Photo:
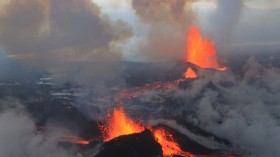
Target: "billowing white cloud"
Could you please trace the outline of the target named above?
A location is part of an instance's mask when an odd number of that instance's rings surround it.
[[[82,155],[71,152],[60,147],[55,141],[47,140],[45,136],[37,132],[33,121],[19,104],[14,102],[10,102],[0,101],[0,134],[0,156],[3,157],[48,157],[52,156],[53,157],[82,157]],[[14,106],[11,108],[9,107]]]

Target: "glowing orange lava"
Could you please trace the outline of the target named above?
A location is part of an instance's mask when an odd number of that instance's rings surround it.
[[[103,138],[105,142],[111,140],[115,138],[123,135],[127,135],[144,131],[144,126],[140,124],[135,122],[127,116],[123,108],[118,108],[120,109],[114,109],[113,114],[108,114],[105,124],[100,126],[100,130],[101,130],[103,134]],[[155,140],[161,145],[164,157],[182,156],[187,157],[237,157],[237,156],[215,155],[197,155],[181,150],[181,149],[178,143],[173,139],[173,135],[162,128],[153,129],[152,127],[148,127],[148,128],[152,133],[154,137]]]
[[[144,127],[141,125],[135,122],[128,117],[122,107],[118,109],[114,109],[114,111],[112,115],[108,114],[107,119],[107,121],[105,125],[101,125],[100,127],[100,131],[101,129],[103,135],[104,141],[108,141],[119,136],[123,135],[127,135],[135,133],[139,133],[143,131],[144,131]]]
[[[226,68],[221,66],[218,60],[218,56],[216,51],[215,49],[214,42],[207,39],[208,38],[203,38],[203,37],[198,27],[194,25],[190,29],[188,36],[187,42],[186,57],[186,62],[189,62],[198,66],[201,68],[210,68],[222,71],[226,70]],[[187,74],[189,70],[190,75],[194,76],[194,73],[192,72],[188,69]]]
[[[196,73],[192,68],[188,68],[186,72],[184,74],[185,78],[189,78],[193,79],[198,77]]]
[[[70,136],[68,137],[62,137],[55,140],[57,141],[69,143],[79,144],[82,145],[86,145],[90,143],[89,141],[85,140],[75,137]]]
[[[180,79],[172,81],[161,83],[163,82],[154,82],[150,84],[146,84],[143,86],[126,89],[120,91],[114,98],[115,101],[121,101],[125,99],[131,99],[139,96],[148,91],[155,90],[159,90],[170,91],[174,90],[174,88],[178,87],[178,86],[183,80],[184,79]]]
[[[211,68],[215,69],[220,70],[221,67],[218,61],[218,57],[214,46],[214,42],[207,39],[203,37],[198,27],[196,26],[192,26],[190,29],[188,37],[187,50],[187,56],[186,61],[194,64],[197,65],[202,68]]]
[[[160,129],[153,130],[154,137],[157,142],[162,146],[162,149],[164,157],[169,157],[174,155],[178,155],[188,157],[194,157],[196,156],[192,154],[187,152],[182,151],[179,145],[174,140],[172,136],[172,134],[166,132],[164,129],[160,128]]]

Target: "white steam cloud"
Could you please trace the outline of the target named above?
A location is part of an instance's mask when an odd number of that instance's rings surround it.
[[[121,74],[120,63],[122,57],[119,45],[123,44],[131,35],[131,28],[125,23],[119,20],[115,22],[111,21],[109,17],[103,14],[99,7],[92,0],[23,0],[19,1],[15,0],[5,0],[0,5],[0,45],[8,55],[13,55],[18,59],[46,69],[55,75],[59,76],[82,83],[99,83],[105,80],[117,78]]]
[[[18,102],[13,102],[1,101],[0,103],[1,107],[0,114],[0,156],[5,157],[51,157],[49,156],[56,157],[82,157],[82,155],[73,152],[69,150],[66,150],[58,146],[57,142],[49,140],[46,140],[45,136],[36,132],[36,128],[32,120],[24,110],[22,106]]]
[[[213,14],[211,15],[210,16],[208,21],[209,25],[206,29],[209,34],[209,37],[215,40],[218,46],[221,45],[225,45],[230,44],[233,30],[241,17],[242,13],[244,9],[244,1],[242,0],[218,0],[216,1],[217,7]]]

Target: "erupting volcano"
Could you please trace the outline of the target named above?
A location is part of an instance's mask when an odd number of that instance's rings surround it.
[[[197,68],[209,69],[213,69],[221,71],[227,69],[221,65],[218,60],[218,56],[214,47],[214,43],[211,41],[203,37],[198,27],[193,25],[190,29],[187,41],[186,57],[185,62],[190,63],[185,72],[184,73],[185,79],[179,78],[166,82],[155,82],[148,84],[142,86],[124,89],[120,90],[113,98],[114,102],[118,104],[124,104],[124,101],[128,101],[140,97],[144,93],[148,91],[155,90],[159,91],[170,92],[179,88],[181,84],[187,83],[193,79],[198,79]],[[112,113],[108,113],[104,121],[101,122],[98,127],[103,139],[102,141],[107,148],[109,153],[111,147],[118,147],[122,142],[125,146],[124,142],[127,136],[150,136],[153,142],[160,146],[161,154],[165,157],[179,156],[190,157],[200,157],[204,155],[195,155],[197,154],[190,151],[183,151],[179,143],[174,139],[174,135],[169,132],[165,127],[150,126],[144,125],[131,119],[126,113],[123,107],[115,108]],[[57,138],[54,140],[65,142],[74,143],[82,145],[88,145],[92,141],[88,141],[70,135]],[[224,156],[222,155],[205,155],[205,156],[209,157],[214,156]],[[118,140],[123,141],[118,144]],[[115,141],[117,145],[113,146]],[[101,150],[101,157],[103,152]],[[178,76],[182,78],[182,75]]]
[[[124,135],[128,135],[130,134],[142,132],[144,129],[144,127],[130,119],[126,114],[122,108],[118,109],[114,109],[113,114],[108,114],[104,125],[100,125],[100,130],[101,130],[103,135],[104,141],[108,141],[119,136]]]
[[[278,19],[280,15],[280,0],[128,0],[0,0],[0,157],[146,157],[280,157],[280,63],[280,35]],[[259,22],[265,20],[265,25]]]
[[[176,155],[181,156],[189,157],[193,157],[198,156],[191,153],[183,151],[178,143],[174,141],[173,135],[163,128],[154,128],[149,126],[145,126],[141,124],[134,121],[127,116],[123,108],[116,109],[115,107],[112,114],[107,115],[105,123],[99,126],[100,131],[101,130],[104,141],[107,142],[111,140],[119,137],[123,135],[128,135],[143,132],[147,128],[151,132],[153,136],[155,141],[161,145],[162,152],[164,157],[168,157]],[[225,70],[226,68],[221,66],[218,60],[218,56],[214,47],[214,43],[206,38],[203,38],[198,27],[196,26],[192,26],[189,32],[187,40],[186,58],[186,62],[197,66],[200,68],[209,69],[213,69],[221,71]],[[121,90],[113,99],[119,103],[123,103],[122,100],[127,99],[131,99],[136,98],[143,94],[144,92],[152,90],[163,90],[167,91],[179,86],[180,83],[184,81],[184,79],[179,79],[177,80],[163,83],[161,82],[156,82],[142,86],[124,90]],[[185,78],[189,78],[194,79],[198,77],[196,70],[192,69],[194,68],[189,66],[184,74]]]
[[[198,66],[201,68],[206,68],[214,69],[222,71],[226,70],[226,67],[221,66],[218,59],[219,58],[217,53],[215,49],[214,42],[203,37],[199,29],[196,25],[193,25],[190,29],[187,39],[186,59],[184,61],[189,62]],[[188,68],[184,75],[185,75],[186,78],[195,78],[198,76],[197,75],[192,69]]]
[[[104,140],[105,141],[113,140],[111,139],[124,135],[126,135],[143,132],[145,128],[140,124],[135,122],[126,115],[123,108],[118,108],[120,109],[114,109],[113,113],[112,115],[108,114],[105,124],[100,126],[100,130],[102,131]],[[150,128],[149,129],[153,134],[155,139],[162,147],[163,155],[167,157],[172,155],[176,155],[189,154],[189,153],[184,152],[180,149],[179,144],[177,144],[174,140],[172,136],[172,134],[166,132],[163,128],[158,129],[154,129]]]
[[[111,116],[109,113],[104,124],[100,125],[99,128],[103,134],[102,135],[105,142],[108,142],[112,140],[112,139],[116,139],[124,135],[130,135],[143,132],[148,129],[152,134],[154,138],[154,139],[161,147],[163,156],[166,157],[178,156],[191,157],[211,157],[215,156],[224,157],[228,157],[230,156],[218,155],[196,155],[182,150],[179,144],[174,139],[172,134],[163,128],[162,127],[158,128],[154,128],[149,126],[145,126],[132,120],[132,119],[128,117],[123,108],[119,108],[117,109],[115,108]]]

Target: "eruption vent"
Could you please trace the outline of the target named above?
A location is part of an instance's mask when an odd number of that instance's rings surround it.
[[[209,68],[224,71],[222,70],[226,70],[226,68],[221,66],[218,60],[218,56],[215,49],[214,44],[214,42],[207,39],[208,38],[203,38],[203,37],[198,27],[194,25],[190,29],[187,40],[186,58],[186,62],[189,62],[198,66],[201,68]],[[188,78],[195,78],[197,77],[195,72],[191,69],[187,69],[185,73],[185,77]]]
[[[108,141],[119,136],[123,135],[127,135],[135,133],[139,133],[143,131],[144,131],[144,127],[141,125],[135,122],[128,117],[122,107],[119,109],[114,109],[113,114],[108,114],[107,118],[106,119],[106,124],[100,126],[100,130],[102,131],[104,141]]]
[[[127,135],[135,133],[139,133],[145,130],[144,126],[140,124],[135,122],[127,116],[123,108],[118,108],[120,109],[114,109],[113,113],[112,115],[108,114],[105,124],[100,126],[100,130],[102,131],[104,140],[105,141],[113,140],[112,139],[123,135]],[[175,155],[179,155],[189,157],[196,157],[192,154],[187,152],[182,151],[178,143],[177,144],[173,138],[172,134],[169,133],[162,128],[155,129],[151,128],[148,129],[153,133],[153,135],[155,140],[161,145],[164,157],[169,157]]]

